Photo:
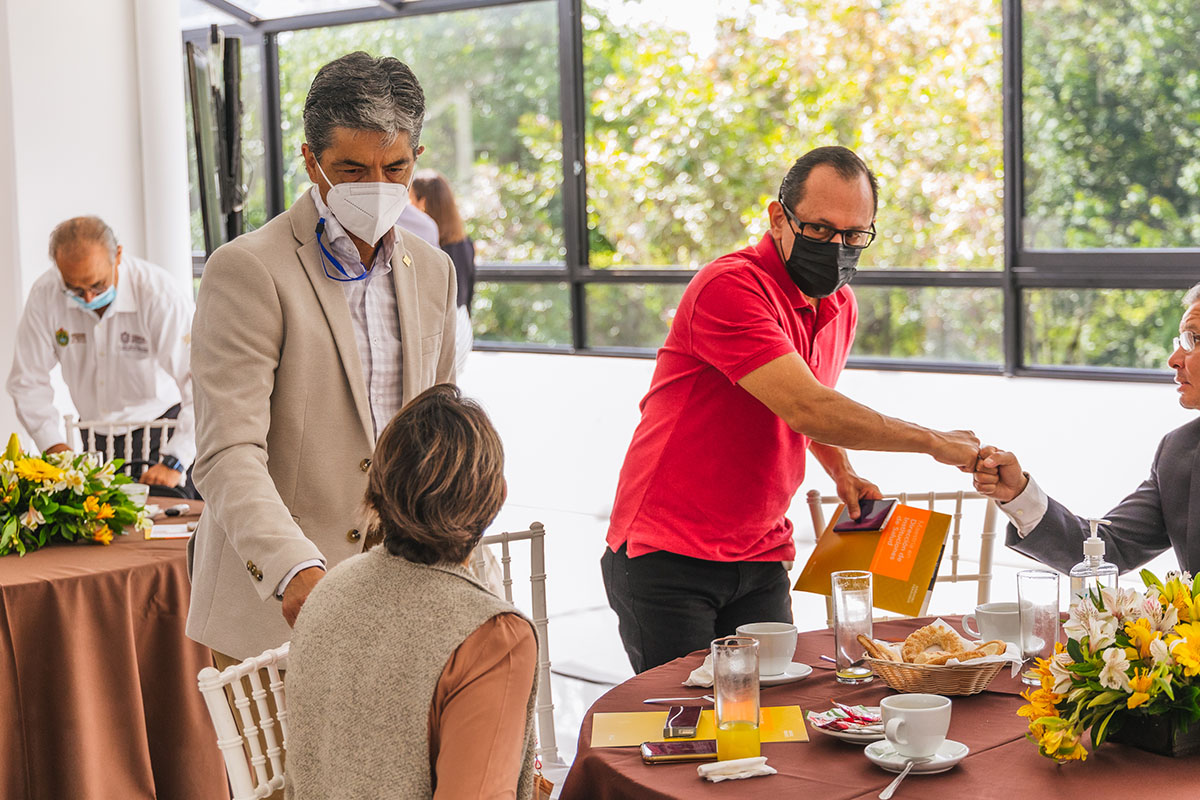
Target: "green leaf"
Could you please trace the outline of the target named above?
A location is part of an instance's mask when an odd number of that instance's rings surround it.
[[[1092,737],[1094,747],[1100,746],[1107,739],[1109,724],[1118,710],[1122,707],[1119,705],[1113,708],[1098,726],[1093,728]]]
[[[1086,661],[1086,657],[1079,642],[1072,638],[1068,638],[1066,647],[1068,653],[1075,662],[1082,662]]]
[[[1090,700],[1087,704],[1087,708],[1094,708],[1110,704],[1117,701],[1124,702],[1127,695],[1125,693],[1113,690],[1106,690]]]

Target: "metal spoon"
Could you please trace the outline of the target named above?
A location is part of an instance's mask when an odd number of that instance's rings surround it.
[[[846,668],[860,667],[865,663],[866,659],[865,657],[854,661],[847,665]],[[822,660],[836,665],[838,661],[834,658],[823,654],[818,657]]]
[[[909,759],[906,763],[903,769],[891,783],[881,791],[878,797],[882,800],[889,800],[893,795],[898,786],[909,773],[914,765],[928,762],[933,759],[930,757]]]

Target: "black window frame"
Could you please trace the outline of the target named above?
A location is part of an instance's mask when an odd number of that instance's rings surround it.
[[[990,288],[1003,291],[1003,364],[979,364],[852,356],[848,367],[885,370],[1130,381],[1168,382],[1171,374],[1165,369],[1142,369],[1029,365],[1024,363],[1024,292],[1035,289],[1189,289],[1196,281],[1200,249],[1126,250],[1029,250],[1023,246],[1022,25],[1021,0],[1001,0],[1004,203],[1004,268],[990,271],[897,269],[859,271],[854,285],[888,288]],[[657,348],[592,346],[587,341],[586,287],[591,283],[674,284],[689,282],[697,270],[653,268],[594,269],[588,264],[587,183],[582,10],[582,0],[557,0],[563,164],[563,205],[565,262],[562,266],[513,263],[479,264],[477,281],[566,283],[569,288],[572,342],[569,346],[475,340],[475,350],[653,358]],[[263,128],[267,175],[266,198],[268,219],[284,211],[283,157],[279,87],[278,34],[290,31],[543,1],[539,0],[390,0],[377,6],[274,19],[259,19],[229,0],[202,0],[241,21],[221,28],[227,35],[261,39],[262,55]],[[184,31],[183,41],[207,41],[208,29]],[[193,256],[193,275],[200,277],[206,255],[198,253]]]

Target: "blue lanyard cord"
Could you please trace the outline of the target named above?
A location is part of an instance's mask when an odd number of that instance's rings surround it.
[[[351,282],[366,279],[370,273],[370,269],[365,269],[359,276],[351,276],[331,253],[325,248],[321,238],[325,228],[325,220],[322,216],[319,220],[316,229],[317,240],[321,253],[323,254],[322,265],[323,270],[328,278],[341,282]],[[330,273],[325,265],[327,259],[343,277],[338,277]]]

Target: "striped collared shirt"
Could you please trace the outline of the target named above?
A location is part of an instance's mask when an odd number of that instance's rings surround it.
[[[352,320],[376,438],[402,405],[402,359],[398,304],[392,275],[391,258],[397,244],[397,235],[394,228],[386,233],[377,248],[373,265],[366,279],[342,283]],[[326,221],[322,242],[350,276],[357,276],[365,270],[353,241],[331,213],[314,185],[311,191],[319,215]],[[322,252],[326,270],[331,274],[339,274]]]

